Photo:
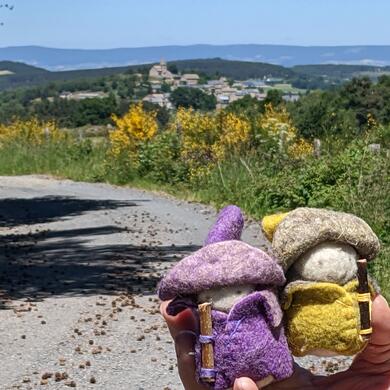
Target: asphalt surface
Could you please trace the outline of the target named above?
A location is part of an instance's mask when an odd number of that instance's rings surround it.
[[[166,196],[138,190],[101,184],[78,183],[39,176],[0,177],[0,389],[65,389],[75,387],[79,389],[122,390],[174,390],[182,388],[178,377],[173,344],[158,310],[159,305],[155,292],[157,282],[174,263],[201,246],[216,214],[212,207],[179,201]],[[301,363],[315,372],[328,373],[347,367],[348,360],[342,359],[320,360],[306,357]],[[244,241],[263,248],[265,243],[257,223],[248,223],[243,236]]]

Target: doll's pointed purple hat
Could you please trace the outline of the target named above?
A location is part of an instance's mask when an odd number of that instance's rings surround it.
[[[267,286],[282,286],[285,282],[285,277],[281,268],[272,257],[261,250],[239,241],[244,223],[240,209],[235,206],[228,206],[219,213],[217,222],[210,231],[204,247],[177,263],[167,274],[159,285],[158,294],[161,300],[169,300],[178,296],[195,294],[213,288],[241,285],[245,284]]]

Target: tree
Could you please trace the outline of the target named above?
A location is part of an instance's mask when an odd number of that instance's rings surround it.
[[[179,72],[178,68],[176,64],[168,64],[168,69],[171,73],[176,74],[180,73]]]
[[[383,106],[383,99],[378,92],[371,81],[368,77],[363,77],[361,78],[355,78],[350,82],[343,86],[340,92],[340,97],[341,97],[343,106],[348,109],[352,109],[355,113],[359,127],[362,128],[367,124],[369,114],[375,118],[379,117],[381,107]]]
[[[191,88],[180,87],[172,92],[170,99],[175,106],[177,108],[181,107],[186,108],[192,108],[198,110],[208,111],[216,108],[216,99],[214,95],[209,95],[199,89]]]
[[[165,128],[168,123],[170,118],[170,114],[168,109],[157,104],[149,102],[143,102],[143,107],[145,112],[151,112],[156,113],[156,118],[160,126],[160,128]]]
[[[273,106],[271,107],[276,107],[284,103],[283,99],[283,95],[282,91],[274,89],[272,89],[268,91],[267,96],[264,101],[264,104],[270,104]]]

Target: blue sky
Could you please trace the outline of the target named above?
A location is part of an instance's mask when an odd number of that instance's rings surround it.
[[[43,0],[7,0],[16,7],[11,12],[3,8],[0,9],[0,21],[5,23],[0,28],[0,46],[29,45],[70,48],[98,48],[133,47],[178,44],[182,45],[200,43],[222,44],[237,43],[247,43],[315,45],[339,45],[390,44],[390,0],[384,0],[221,0]]]

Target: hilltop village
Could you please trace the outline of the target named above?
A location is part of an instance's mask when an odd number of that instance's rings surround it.
[[[181,74],[170,71],[166,62],[162,60],[159,64],[154,65],[150,70],[148,80],[150,84],[152,92],[143,98],[143,101],[156,104],[169,109],[173,107],[172,103],[170,99],[171,92],[178,88],[191,88],[198,89],[209,95],[214,95],[217,101],[217,108],[224,108],[229,104],[248,95],[261,101],[265,99],[267,95],[267,91],[271,89],[279,89],[283,94],[284,101],[294,101],[298,100],[303,90],[299,90],[284,82],[283,78],[265,77],[262,79],[251,79],[243,81],[231,80],[225,77],[209,80],[202,80],[198,74],[194,73],[187,73]]]

